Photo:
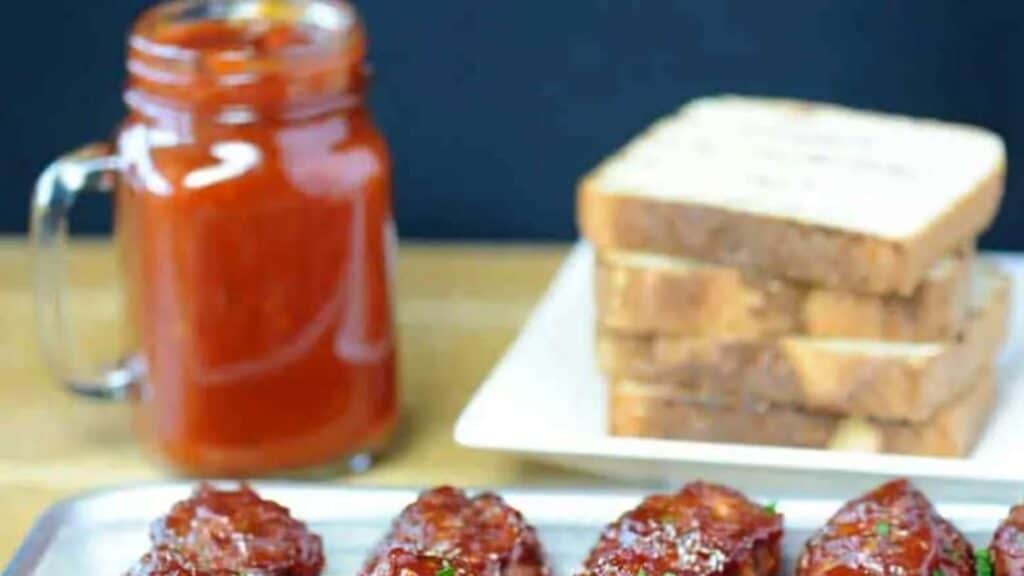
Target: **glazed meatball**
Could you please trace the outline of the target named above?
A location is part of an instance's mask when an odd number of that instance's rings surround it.
[[[190,498],[174,505],[168,515],[152,524],[150,535],[153,547],[127,575],[136,576],[222,576],[253,573],[263,576],[316,576],[322,573],[324,561],[320,537],[308,531],[304,524],[292,518],[287,509],[273,502],[261,498],[245,484],[234,490],[219,490],[205,483],[199,486]]]
[[[954,576],[972,576],[974,572],[974,557],[970,544],[951,524],[937,513],[928,499],[905,480],[895,480],[845,504],[806,544],[797,568],[796,576],[820,576],[915,574]]]
[[[237,576],[240,572],[230,569],[205,566],[196,553],[165,546],[157,546],[145,554],[139,562],[128,572],[128,576],[147,576],[151,575],[168,576]]]
[[[996,531],[989,549],[994,576],[1024,576],[1024,504],[1012,508],[1009,515],[1000,525]]]
[[[380,558],[369,576],[497,576],[499,572],[496,564],[487,567],[483,572],[459,558],[449,559],[410,551],[396,547]]]
[[[485,493],[470,498],[463,491],[450,487],[440,487],[424,493],[396,518],[389,533],[363,569],[362,576],[376,575],[375,571],[392,550],[398,549],[463,563],[474,573],[499,576],[548,576],[550,572],[534,529],[526,523],[521,513],[507,505],[498,495]]]
[[[686,576],[737,575],[752,576],[777,574],[781,561],[780,543],[783,532],[781,515],[749,500],[741,493],[726,487],[702,483],[690,483],[674,494],[651,496],[606,528],[586,560],[580,576],[634,576],[638,574]]]

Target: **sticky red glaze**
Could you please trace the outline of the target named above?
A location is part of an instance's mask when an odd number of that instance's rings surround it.
[[[859,498],[846,503],[806,545],[797,568],[797,576],[825,575],[833,576],[889,574],[918,575],[929,576],[940,572],[945,576],[974,576],[973,550],[967,540],[947,521],[936,512],[929,500],[906,480],[895,480],[881,486]]]
[[[376,575],[374,571],[392,549],[400,549],[451,560],[459,559],[476,573],[506,576],[548,576],[550,572],[546,565],[542,549],[534,529],[526,523],[521,513],[507,505],[498,495],[485,493],[470,498],[461,490],[450,487],[439,487],[424,493],[401,513],[392,525],[392,529],[363,570],[363,576]]]
[[[990,548],[990,552],[995,576],[1024,576],[1024,504],[1012,508],[1009,515],[998,528],[994,535]]]
[[[781,557],[782,517],[747,499],[743,494],[726,487],[701,483],[690,483],[674,494],[651,496],[606,528],[586,561],[582,576],[635,576],[642,571],[650,576],[672,574],[676,576],[735,575],[768,575],[777,573]]]
[[[493,565],[482,571],[460,559],[447,559],[396,548],[388,552],[375,567],[370,576],[436,576],[440,574],[450,574],[450,576],[495,576],[499,574],[497,566]]]
[[[195,554],[173,548],[160,546],[155,548],[143,556],[137,565],[129,572],[127,576],[146,576],[150,575],[171,576],[238,576],[239,572],[230,569],[220,568],[216,569],[204,567]]]
[[[152,524],[150,536],[154,547],[128,574],[132,576],[179,576],[183,575],[212,576],[252,572],[267,576],[316,576],[322,573],[324,561],[320,537],[309,532],[304,524],[292,518],[287,509],[271,501],[263,500],[244,483],[238,490],[220,491],[205,483],[198,487],[191,498],[175,504],[168,515]]]

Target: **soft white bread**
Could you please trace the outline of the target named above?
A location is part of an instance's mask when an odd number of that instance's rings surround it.
[[[911,294],[933,262],[976,237],[993,219],[1002,195],[1005,175],[1005,148],[1000,136],[981,128],[850,109],[838,106],[786,100],[726,96],[696,100],[654,125],[582,179],[578,189],[577,216],[580,229],[600,251],[627,250],[684,256],[756,270],[771,276],[874,294]]]
[[[960,393],[976,371],[991,362],[1004,337],[1009,296],[1009,279],[985,261],[972,265],[970,309],[964,330],[950,341],[925,343],[821,338],[793,336],[770,340],[743,338],[692,339],[658,335],[627,335],[599,327],[597,341],[598,361],[603,371],[614,379],[648,382],[713,403],[753,400],[843,415],[921,422],[930,418],[937,408]]]
[[[603,253],[597,256],[595,291],[598,318],[602,325],[622,333],[656,333],[692,338],[735,337],[770,337],[791,334],[885,340],[923,341],[943,340],[953,337],[963,324],[967,309],[970,264],[974,249],[965,248],[945,257],[931,267],[915,291],[909,296],[870,296],[836,289],[820,288],[766,277],[728,266],[660,255],[628,252]]]
[[[992,369],[984,367],[966,383],[961,393],[943,406],[927,422],[905,423],[837,416],[805,411],[796,408],[751,404],[727,406],[696,402],[684,395],[674,394],[658,388],[629,382],[615,382],[610,391],[610,429],[613,435],[683,439],[703,441],[794,446],[870,452],[941,456],[963,456],[968,454],[978,439],[993,405],[996,389]]]

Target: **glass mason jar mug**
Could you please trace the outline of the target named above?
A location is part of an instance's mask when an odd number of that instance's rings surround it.
[[[396,353],[390,294],[395,236],[390,195],[390,164],[384,140],[376,130],[363,99],[366,88],[365,37],[353,9],[339,1],[183,0],[157,5],[137,19],[129,38],[125,100],[129,113],[116,132],[115,145],[91,144],[56,161],[41,175],[35,191],[31,227],[35,250],[37,321],[44,350],[54,375],[77,392],[96,397],[129,397],[134,401],[139,433],[178,469],[194,474],[257,474],[342,461],[362,462],[388,440],[397,419]],[[89,190],[115,193],[115,232],[127,301],[126,315],[137,348],[120,366],[96,378],[82,377],[71,368],[60,272],[67,214],[76,195]]]

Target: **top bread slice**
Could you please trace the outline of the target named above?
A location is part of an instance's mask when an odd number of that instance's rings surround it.
[[[601,251],[640,251],[682,256],[760,271],[766,275],[871,294],[911,294],[932,264],[958,247],[967,244],[991,223],[1002,197],[1005,174],[1005,148],[1001,137],[982,128],[789,100],[724,96],[697,100],[655,124],[580,180],[576,213],[581,231]]]

